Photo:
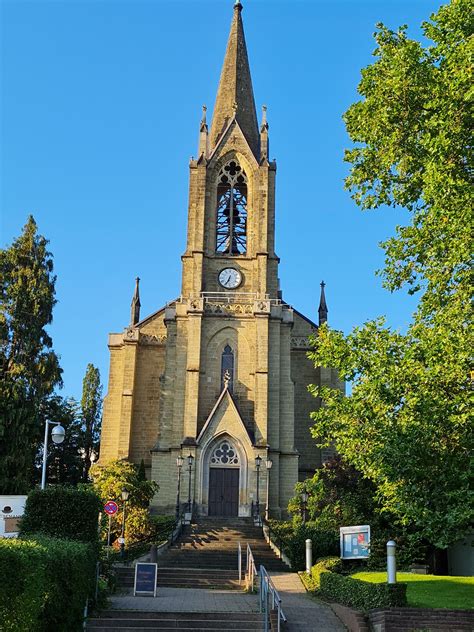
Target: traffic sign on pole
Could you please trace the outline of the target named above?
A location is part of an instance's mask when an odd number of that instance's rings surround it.
[[[114,515],[116,514],[118,510],[118,506],[116,502],[112,501],[108,501],[104,506],[104,512],[110,516]]]

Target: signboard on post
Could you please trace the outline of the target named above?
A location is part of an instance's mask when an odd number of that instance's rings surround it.
[[[157,563],[137,563],[135,567],[134,596],[138,594],[143,595],[152,595],[156,597],[157,567]]]
[[[116,514],[118,510],[118,506],[116,502],[112,501],[108,501],[104,506],[104,511],[107,515],[111,516]]]
[[[369,557],[370,547],[370,525],[358,525],[360,526],[340,527],[340,555],[341,559],[366,559]]]

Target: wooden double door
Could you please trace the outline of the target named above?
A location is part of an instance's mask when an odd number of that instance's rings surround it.
[[[239,468],[210,468],[209,483],[209,515],[217,516],[234,517],[238,517],[239,499]]]

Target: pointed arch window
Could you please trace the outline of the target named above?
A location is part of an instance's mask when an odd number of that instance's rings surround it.
[[[226,345],[223,351],[221,358],[221,390],[223,390],[226,383],[227,383],[228,389],[232,394],[233,390],[234,364],[234,353],[232,349],[229,345]]]
[[[225,164],[218,175],[217,194],[217,214],[216,237],[216,252],[233,255],[245,254],[247,249],[247,175],[235,159]]]

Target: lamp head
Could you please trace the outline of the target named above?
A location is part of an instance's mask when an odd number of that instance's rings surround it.
[[[184,462],[184,458],[180,455],[176,457],[176,464],[178,468],[180,468],[182,467]]]
[[[129,498],[129,492],[126,488],[122,489],[121,494],[122,499],[125,503]]]
[[[303,503],[306,503],[308,501],[309,495],[307,491],[303,491],[301,494],[301,499]]]
[[[65,430],[59,423],[58,425],[54,426],[51,432],[51,436],[54,443],[56,444],[60,444],[64,441],[65,435]]]
[[[187,458],[189,467],[193,467],[192,466],[194,460],[194,456],[193,458],[192,454],[189,454]]]
[[[259,455],[255,458],[255,462],[257,469],[260,468],[261,463],[262,459],[260,455]]]
[[[265,462],[266,468],[268,470],[270,470],[272,467],[273,463],[271,459],[267,458]]]

